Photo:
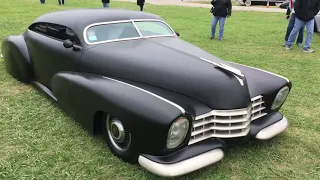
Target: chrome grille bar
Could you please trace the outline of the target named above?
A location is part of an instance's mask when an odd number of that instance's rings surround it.
[[[266,115],[267,113],[264,112],[265,108],[265,103],[263,100],[263,96],[259,95],[251,99],[251,105],[246,108],[239,109],[225,110],[214,110],[210,112],[196,117],[193,123],[193,127],[190,140],[188,145],[210,138],[214,137],[221,138],[230,138],[246,136],[250,130],[250,122]]]
[[[257,96],[251,99],[252,103],[252,110],[251,121],[253,121],[262,117],[268,114],[264,112],[265,108],[266,110],[265,103],[263,100],[263,96],[259,95],[260,96]]]

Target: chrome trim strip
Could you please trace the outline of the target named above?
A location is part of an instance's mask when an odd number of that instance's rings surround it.
[[[275,76],[277,76],[284,79],[288,82],[290,82],[289,79],[288,79],[285,77],[271,72],[267,71],[261,69],[246,65],[233,62],[227,61],[230,63],[236,64],[248,67],[254,69],[267,73],[271,74]]]
[[[133,26],[134,26],[138,33],[141,38],[142,36],[142,35],[140,31],[134,21],[132,21]]]
[[[201,138],[194,139],[190,138],[188,145],[190,145],[204,140],[210,138],[230,138],[241,137],[245,136],[249,133],[250,129],[250,126],[248,126],[243,132],[235,134],[236,133],[232,134],[219,134],[219,133],[207,135],[206,136],[202,136]]]
[[[246,129],[250,123],[250,121],[248,121],[244,122],[242,125],[236,126],[217,126],[213,124],[209,124],[208,127],[201,129],[193,131],[192,130],[191,136],[195,136],[211,130],[226,131],[235,130],[239,130]],[[217,133],[214,135],[218,134],[220,133]],[[235,135],[233,134],[232,134],[233,136]]]
[[[266,115],[267,115],[267,113],[264,113],[260,114],[251,116],[251,121],[253,121],[262,117]]]
[[[221,124],[239,123],[243,123],[248,121],[248,117],[246,115],[246,117],[233,120],[225,120],[227,119],[220,120],[216,119],[212,119],[208,121],[204,121],[198,120],[199,121],[194,121],[193,128],[196,128],[204,125],[216,123]]]
[[[252,102],[257,100],[261,98],[263,98],[263,96],[262,95],[258,95],[258,96],[251,98],[251,100]]]
[[[195,120],[198,120],[206,117],[213,116],[234,116],[243,115],[247,115],[251,108],[251,106],[246,107],[248,108],[237,109],[227,110],[213,110],[207,113],[200,115],[195,118]]]
[[[157,175],[167,177],[172,177],[181,175],[189,173],[217,162],[221,160],[224,156],[224,151],[219,148],[220,149],[215,149],[204,153],[199,155],[179,162],[172,164],[161,164],[148,159],[142,155],[138,156],[138,161],[140,165],[149,171]]]
[[[241,86],[244,86],[244,82],[243,80],[245,76],[243,75],[241,71],[237,69],[227,65],[221,63],[217,63],[213,62],[201,57],[198,57],[202,60],[214,65],[223,69],[234,75],[236,79],[240,82]]]
[[[260,140],[267,140],[281,133],[287,129],[289,125],[287,118],[283,117],[283,119],[263,129],[257,133],[256,138]]]
[[[105,43],[113,42],[130,40],[146,38],[157,37],[172,37],[177,36],[175,32],[170,25],[165,22],[161,20],[155,19],[132,19],[128,20],[124,20],[114,21],[104,22],[94,23],[89,25],[84,28],[83,35],[86,44],[91,45]],[[103,41],[92,43],[91,43],[87,40],[86,33],[89,28],[94,26],[108,24],[124,23],[127,22],[131,22],[137,31],[140,36],[138,37],[128,38],[122,39],[118,39]],[[170,30],[171,30],[173,34],[171,35],[147,36],[142,36],[141,32],[138,29],[134,22],[139,22],[141,21],[150,21],[161,22],[168,26]]]
[[[256,109],[252,109],[252,114],[254,114],[267,108],[263,106],[261,107],[260,107]]]
[[[185,110],[182,107],[175,103],[169,100],[162,97],[151,92],[138,87],[124,82],[118,80],[103,76],[103,78],[111,80],[117,82],[124,84],[137,89],[144,92],[149,94],[168,103],[174,106],[179,109],[182,113],[183,114],[185,114]]]

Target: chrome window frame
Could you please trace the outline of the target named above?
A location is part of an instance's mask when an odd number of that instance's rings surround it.
[[[170,25],[165,22],[161,20],[155,19],[129,19],[131,20],[126,20],[114,21],[104,22],[94,23],[89,25],[84,28],[83,34],[84,40],[88,45],[92,45],[105,43],[123,41],[132,40],[149,38],[160,37],[177,37],[176,33],[175,32]],[[94,42],[93,43],[89,42],[87,38],[86,33],[88,29],[94,26],[110,24],[127,23],[127,22],[131,22],[138,33],[139,35],[139,37],[126,38],[109,40],[104,41]],[[157,35],[147,36],[143,36],[138,28],[135,23],[136,22],[141,22],[144,21],[148,21],[161,22],[168,26],[172,33],[171,35]]]

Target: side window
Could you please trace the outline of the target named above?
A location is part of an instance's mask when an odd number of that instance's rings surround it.
[[[81,45],[80,41],[78,37],[75,32],[71,29],[67,27],[60,25],[48,23],[39,23],[32,25],[29,29],[31,30],[45,35],[58,40],[63,41],[67,39],[69,39],[78,45]]]
[[[47,30],[47,25],[44,23],[36,23],[38,24],[34,24],[29,27],[30,30],[43,34],[46,34]]]

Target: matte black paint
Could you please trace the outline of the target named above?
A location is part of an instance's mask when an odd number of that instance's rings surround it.
[[[83,53],[81,63],[82,71],[100,74],[107,76],[112,76],[162,88],[193,98],[213,109],[235,109],[247,107],[250,102],[250,98],[247,86],[241,86],[238,80],[231,74],[217,68],[212,64],[198,58],[203,57],[215,62],[224,62],[211,54],[203,52],[203,51],[176,37],[158,37],[157,39],[163,42],[156,42],[151,39],[134,40],[108,43],[91,48]],[[178,45],[182,49],[173,48],[174,44]],[[155,51],[149,51],[146,49],[155,49]],[[164,43],[168,40],[168,45]],[[186,50],[193,49],[189,51]]]
[[[133,19],[154,19],[163,20],[162,18],[156,15],[150,13],[131,10],[128,10],[112,8],[104,9],[106,8],[94,8],[90,9],[76,9],[64,10],[48,13],[41,16],[34,20],[33,23],[46,22],[50,22],[50,23],[62,25],[70,28],[77,34],[81,42],[82,46],[87,46],[84,40],[83,33],[84,28],[89,25],[95,23],[114,21],[128,20]]]
[[[32,71],[31,62],[26,44],[22,35],[18,35],[20,36],[10,36],[5,39],[2,43],[1,50],[2,53],[4,58],[8,60],[5,61],[5,67],[8,72],[14,77],[21,81],[26,82],[30,81],[32,77]]]
[[[197,154],[198,149],[194,147],[203,142],[195,144],[191,147],[186,148],[191,132],[191,125],[186,139],[181,146],[173,150],[167,150],[166,145],[168,131],[173,121],[183,114],[174,106],[162,100],[135,88],[103,77],[104,76],[119,80],[136,86],[161,96],[183,107],[190,122],[197,116],[216,109],[234,109],[247,107],[251,98],[257,95],[263,95],[268,107],[267,111],[271,112],[270,107],[276,94],[280,88],[288,84],[291,89],[291,83],[282,78],[254,69],[226,62],[211,54],[177,37],[161,37],[117,42],[95,45],[86,45],[83,39],[83,30],[88,24],[116,20],[139,19],[162,19],[149,13],[124,10],[86,9],[61,11],[47,14],[39,18],[33,22],[46,22],[60,24],[71,28],[78,36],[81,42],[82,48],[76,50],[72,48],[64,48],[63,42],[28,30],[21,36],[11,36],[4,40],[2,48],[7,71],[18,79],[16,75],[23,74],[23,79],[37,81],[48,88],[46,92],[51,90],[60,106],[64,110],[86,128],[89,132],[94,133],[94,129],[101,129],[102,123],[93,118],[100,112],[108,113],[122,120],[124,125],[130,130],[137,140],[136,145],[141,153],[158,156],[168,155],[179,149],[190,149],[183,156],[171,155],[161,160],[171,162],[191,154]],[[227,64],[241,70],[245,76],[244,87],[239,82],[232,74],[217,68],[212,64],[200,59],[201,57],[213,62]],[[261,119],[253,122],[253,132],[265,125],[255,124]],[[269,124],[274,120],[266,120]],[[270,117],[279,116],[271,114]]]
[[[113,116],[121,120],[123,124],[132,134],[138,140],[137,143],[142,146],[147,153],[151,151],[147,149],[165,149],[168,130],[173,120],[177,118],[181,115],[181,111],[174,106],[160,99],[135,88],[93,74],[63,72],[54,76],[52,86],[53,91],[57,98],[59,103],[66,108],[72,107],[69,111],[81,124],[92,132],[94,127],[93,126],[92,119],[97,111],[109,113]],[[69,93],[65,94],[68,90],[69,88]]]

